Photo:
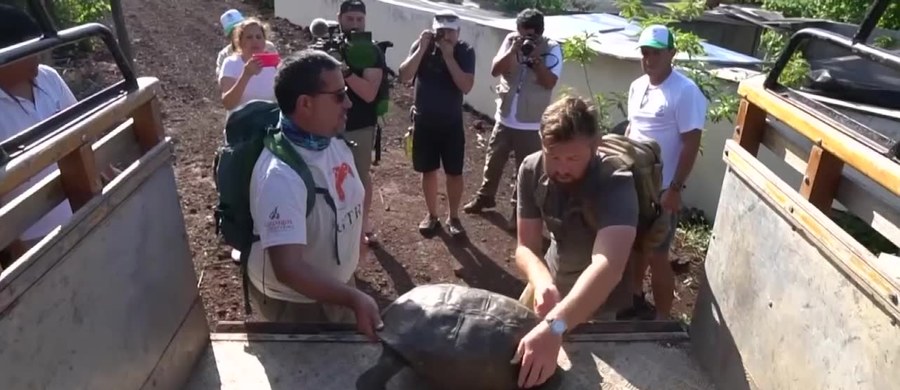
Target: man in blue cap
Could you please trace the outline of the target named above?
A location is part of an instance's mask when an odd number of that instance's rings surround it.
[[[702,131],[705,124],[708,101],[698,87],[692,80],[673,68],[673,61],[676,51],[674,35],[667,27],[660,25],[650,25],[643,30],[638,41],[642,56],[641,65],[645,74],[634,81],[629,88],[627,108],[629,124],[625,134],[632,139],[657,141],[661,149],[663,164],[662,192],[660,202],[664,213],[663,218],[671,218],[671,227],[669,235],[662,245],[650,253],[638,253],[633,282],[634,289],[634,308],[622,313],[622,317],[647,316],[650,308],[644,297],[642,289],[644,275],[649,265],[652,277],[652,287],[657,319],[669,318],[674,296],[674,274],[667,258],[676,230],[679,210],[681,205],[681,194],[692,168],[699,150]]]

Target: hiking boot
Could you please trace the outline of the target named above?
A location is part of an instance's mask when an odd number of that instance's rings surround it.
[[[461,220],[457,217],[458,218],[448,218],[446,222],[450,235],[456,237],[465,234],[465,230],[461,224]]]
[[[476,196],[473,200],[463,206],[463,211],[467,213],[479,213],[486,209],[490,209],[495,207],[496,203],[494,199],[480,196]]]
[[[428,236],[434,234],[440,223],[437,217],[433,215],[428,214],[418,225],[419,232],[424,236]]]

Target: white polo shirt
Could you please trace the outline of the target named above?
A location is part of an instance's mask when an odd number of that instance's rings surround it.
[[[674,177],[683,144],[681,138],[681,134],[697,129],[704,129],[708,101],[694,82],[674,69],[668,78],[658,85],[650,85],[648,75],[641,76],[632,83],[629,89],[627,107],[630,124],[629,137],[638,140],[653,139],[660,145],[663,163],[662,189],[667,189]]]
[[[250,188],[250,207],[254,225],[254,231],[261,239],[252,245],[248,261],[248,277],[257,289],[267,296],[286,301],[308,303],[314,301],[278,281],[273,271],[271,262],[264,249],[279,245],[296,244],[304,245],[302,260],[310,267],[343,283],[347,283],[353,276],[358,264],[362,227],[364,188],[355,167],[353,154],[345,142],[339,139],[333,139],[327,148],[321,151],[313,151],[293,146],[307,164],[317,187],[327,188],[337,210],[333,212],[322,195],[317,195],[313,212],[307,217],[307,192],[315,190],[307,188],[301,178],[289,165],[277,158],[265,148],[261,154],[252,173]]]
[[[0,90],[0,139],[6,140],[62,110],[78,102],[65,82],[54,68],[44,65],[39,65],[38,73],[33,86],[34,102],[21,98],[12,96]],[[72,214],[71,208],[68,201],[64,201],[24,232],[20,239],[25,240],[32,240],[41,238],[58,226],[66,223]],[[58,165],[54,164],[49,166],[21,185],[3,198],[3,203],[7,203],[58,169]]]

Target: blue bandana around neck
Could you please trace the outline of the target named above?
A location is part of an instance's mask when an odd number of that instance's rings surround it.
[[[288,118],[281,114],[280,117],[280,125],[284,135],[290,142],[305,149],[316,151],[321,151],[325,149],[330,145],[331,137],[325,137],[312,134],[305,131],[295,124]]]

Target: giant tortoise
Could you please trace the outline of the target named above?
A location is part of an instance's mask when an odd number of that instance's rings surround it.
[[[379,332],[383,347],[378,363],[360,376],[357,382],[357,390],[385,389],[388,382],[405,367],[409,367],[428,389],[442,389],[501,390],[516,389],[520,364],[512,363],[519,341],[541,320],[533,311],[512,298],[482,289],[450,284],[430,284],[416,287],[401,296],[382,311],[384,326]],[[538,389],[551,389],[559,387],[561,369],[557,366],[557,372]]]

